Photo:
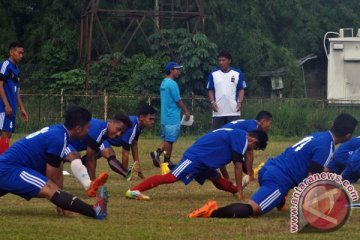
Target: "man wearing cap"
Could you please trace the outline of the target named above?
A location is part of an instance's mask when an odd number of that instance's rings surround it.
[[[160,167],[160,156],[164,151],[164,162],[170,162],[173,145],[177,140],[179,136],[180,130],[180,123],[181,109],[185,115],[185,120],[189,120],[190,114],[187,108],[183,102],[181,98],[179,88],[177,82],[175,81],[180,75],[180,69],[184,66],[181,66],[175,62],[172,61],[167,64],[165,68],[166,76],[163,80],[160,87],[161,107],[161,124],[162,132],[161,137],[163,141],[160,146],[157,150],[150,153],[153,162],[156,167]]]

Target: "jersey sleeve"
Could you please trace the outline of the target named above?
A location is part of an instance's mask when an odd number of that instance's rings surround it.
[[[207,87],[207,90],[214,90],[214,84],[213,75],[211,72],[208,77],[208,81],[207,85],[206,89]]]
[[[246,83],[245,74],[243,72],[239,71],[239,80],[237,86],[237,91],[242,90],[240,89],[245,89],[247,87]]]
[[[68,145],[65,133],[63,137],[55,136],[49,134],[50,137],[47,142],[47,147],[46,151],[47,161],[48,164],[54,167],[59,167],[65,157],[70,153],[69,150]]]
[[[169,89],[171,97],[172,97],[175,102],[179,102],[177,101],[181,100],[179,88],[177,83],[175,81],[174,84],[171,84]]]
[[[4,61],[4,63],[3,61],[0,67],[0,81],[1,81],[5,82],[7,79],[9,75],[9,70],[8,65],[9,67],[9,63],[8,61]]]
[[[325,143],[320,141],[315,141],[311,144],[314,144],[314,147],[312,161],[313,163],[311,164],[316,164],[322,166],[320,167],[324,167],[332,157],[333,153],[333,147],[334,149],[333,142],[329,143]]]

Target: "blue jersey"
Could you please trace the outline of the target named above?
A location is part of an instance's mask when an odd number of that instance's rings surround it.
[[[300,141],[287,149],[282,153],[276,157],[268,160],[264,166],[267,170],[272,172],[274,176],[282,185],[286,186],[290,189],[298,185],[301,181],[307,177],[310,171],[310,166],[313,164],[324,166],[332,157],[334,150],[335,143],[332,135],[330,131],[322,132],[315,133],[304,138]]]
[[[55,167],[59,167],[63,159],[69,152],[68,144],[69,136],[67,129],[62,125],[59,124],[46,127],[21,139],[12,145],[5,153],[0,156],[0,167],[9,165],[29,168],[45,175],[46,167],[47,163]]]
[[[138,117],[136,116],[129,116],[130,119],[132,123],[132,128],[128,129],[122,136],[114,139],[107,139],[108,142],[113,146],[122,146],[126,149],[130,149],[130,146],[135,139],[137,141],[140,135],[142,130],[139,124]]]
[[[184,154],[184,158],[187,158],[194,162],[198,161],[202,163],[206,166],[211,169],[216,169],[224,166],[231,162],[233,154],[235,153],[243,155],[247,149],[248,144],[247,137],[247,133],[242,130],[221,128],[214,131],[206,134],[199,139],[190,147],[186,150]]]
[[[20,72],[18,67],[9,59],[0,64],[0,81],[4,82],[3,86],[6,96],[7,99],[13,111],[14,115],[15,116],[16,116],[17,106],[18,83],[20,79]],[[5,106],[1,98],[0,99],[0,112],[5,112]]]
[[[94,118],[92,118],[90,122],[90,127],[88,133],[83,139],[79,140],[74,140],[70,141],[70,143],[77,151],[81,151],[86,150],[88,146],[95,150],[96,151],[98,151],[102,142],[106,139],[107,139],[107,129],[108,123],[107,121]]]
[[[177,82],[169,78],[165,78],[162,82],[160,87],[161,107],[161,124],[166,125],[173,125],[180,124],[180,109],[177,103],[180,99],[181,100],[179,88]]]
[[[221,128],[239,129],[243,130],[247,132],[253,131],[258,129],[258,124],[256,120],[250,120],[238,119],[240,120],[236,120],[226,124]]]
[[[360,148],[360,136],[356,137],[355,137],[348,141],[342,144],[335,150],[333,158],[330,161],[326,166],[330,171],[339,174],[341,174],[345,168],[347,164],[348,160],[354,151]]]

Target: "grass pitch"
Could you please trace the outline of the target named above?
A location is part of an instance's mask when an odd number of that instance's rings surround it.
[[[290,234],[290,211],[280,212],[275,210],[261,217],[246,219],[188,219],[185,214],[201,206],[210,199],[215,199],[220,207],[237,201],[231,194],[218,190],[208,181],[202,187],[195,182],[187,186],[179,182],[174,184],[160,186],[145,193],[152,197],[152,201],[139,201],[125,199],[124,194],[129,187],[139,183],[140,179],[128,182],[118,175],[111,171],[104,159],[99,159],[97,172],[107,171],[110,175],[107,185],[110,194],[108,218],[104,222],[81,216],[66,218],[57,215],[54,205],[44,199],[34,199],[28,202],[14,195],[6,195],[0,199],[0,239],[155,239],[244,239],[326,239],[360,239],[360,228],[357,224],[360,220],[360,210],[354,209],[348,222],[340,229],[334,232],[326,233],[310,233]],[[157,139],[139,139],[141,166],[146,176],[159,174],[160,170],[153,166],[148,153],[155,149],[161,141]],[[270,156],[274,156],[282,151],[286,147],[294,143],[294,141],[271,141],[266,151],[255,152],[255,165],[265,160]],[[74,194],[89,203],[94,203],[94,199],[87,198],[81,186],[73,176],[65,176],[65,190]],[[192,144],[195,140],[182,138],[174,145],[173,162],[178,161],[186,148]],[[256,189],[258,184],[252,183],[247,189],[245,193],[248,198]],[[227,167],[232,175],[233,171],[231,164]],[[121,157],[121,150],[117,149],[117,157]],[[69,165],[64,168],[70,172]]]

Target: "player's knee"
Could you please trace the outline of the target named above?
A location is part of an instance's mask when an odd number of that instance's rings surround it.
[[[70,161],[70,162],[76,159],[81,159],[81,155],[77,152],[75,151],[70,153],[66,156],[66,160]]]
[[[38,195],[38,197],[45,198],[50,200],[55,193],[59,188],[55,183],[50,180],[42,187]]]

